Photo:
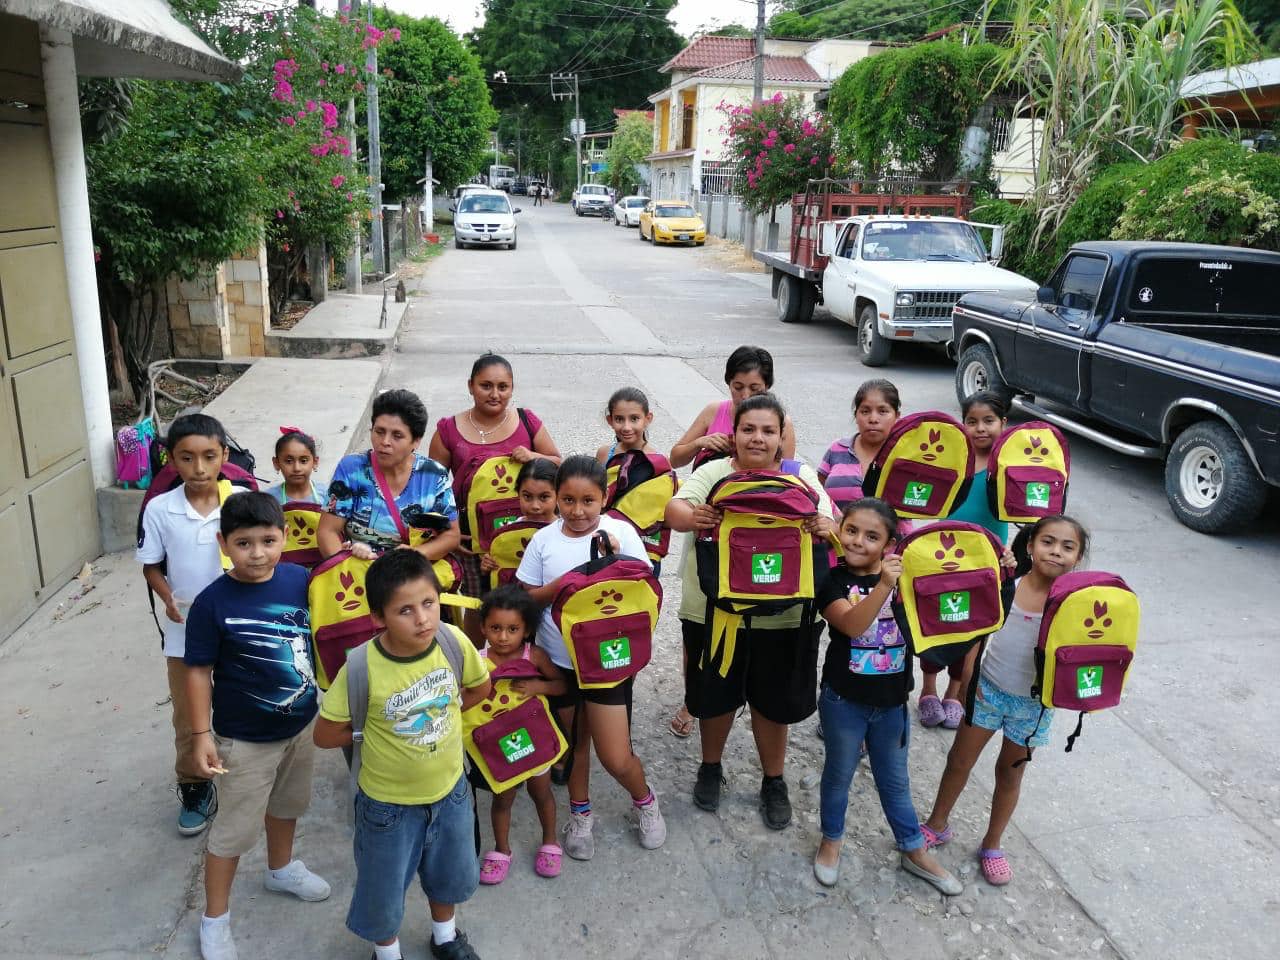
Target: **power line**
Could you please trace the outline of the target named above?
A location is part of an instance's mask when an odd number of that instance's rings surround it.
[[[944,5],[904,16],[899,18],[845,33],[826,39],[844,39],[868,32],[875,31],[904,22],[922,17],[929,16],[936,12],[954,7],[964,3],[969,3],[973,0],[954,0]]]

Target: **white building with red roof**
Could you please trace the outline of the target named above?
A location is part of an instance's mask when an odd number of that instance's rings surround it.
[[[693,198],[721,191],[728,180],[729,165],[723,159],[726,117],[720,105],[746,105],[752,101],[756,41],[751,38],[705,36],[698,38],[659,69],[670,77],[670,86],[650,96],[655,118],[653,151],[646,159],[650,165],[651,193],[655,198]],[[801,95],[811,103],[815,94],[830,87],[850,65],[885,48],[884,44],[862,40],[800,40],[768,38],[764,42],[764,97]]]

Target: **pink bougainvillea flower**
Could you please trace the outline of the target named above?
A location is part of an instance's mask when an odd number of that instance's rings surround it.
[[[277,219],[284,219],[284,211],[277,209],[275,213]]]
[[[811,166],[816,166],[819,161],[817,156],[811,158],[810,163]]]
[[[353,193],[351,192],[347,192],[346,195],[346,200],[349,201],[349,202],[353,200]]]
[[[794,153],[796,148],[794,144],[789,143],[785,144],[783,148],[785,152],[789,154]]]
[[[346,70],[346,64],[337,64],[335,68],[335,72],[339,74],[345,74]]]
[[[298,110],[295,115],[298,120],[302,120],[306,118],[306,111],[302,110]]]
[[[337,106],[331,102],[324,101],[319,105],[323,116],[323,126],[327,129],[331,129],[337,126],[338,122],[339,114]]]
[[[346,177],[340,174],[334,176],[331,180],[331,184],[335,189],[341,187],[345,181]]]
[[[328,61],[323,61],[321,64],[321,68],[323,72],[328,72],[329,68],[329,64]]]
[[[290,252],[291,248],[290,244],[286,242],[282,246],[283,252]]]
[[[286,116],[281,118],[281,122],[288,126],[295,126],[296,124],[294,117],[290,116]]]
[[[401,38],[401,32],[398,28],[392,27],[387,33],[393,42],[399,42]]]
[[[307,100],[305,104],[306,112],[310,113],[315,112],[318,108],[318,103],[314,100]]]

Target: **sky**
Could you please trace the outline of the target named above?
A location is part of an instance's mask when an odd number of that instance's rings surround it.
[[[757,6],[750,0],[680,0],[675,9],[672,22],[677,32],[686,37],[701,27],[738,23],[754,27]],[[457,33],[462,34],[477,26],[482,21],[482,6],[479,0],[379,0],[379,5],[385,5],[390,9],[417,17],[432,16],[449,23]],[[604,4],[629,5],[626,0],[597,0]],[[321,7],[335,8],[338,0],[323,0]],[[770,14],[776,4],[770,2],[769,9]],[[584,0],[584,6],[594,5]]]

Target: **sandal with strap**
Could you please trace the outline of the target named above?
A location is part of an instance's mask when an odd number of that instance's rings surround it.
[[[1012,870],[1002,850],[1001,849],[980,849],[980,861],[983,874],[988,883],[994,886],[1002,886],[1008,884],[1012,878]]]
[[[674,736],[680,739],[685,739],[691,736],[695,725],[695,719],[689,712],[686,705],[682,705],[670,721],[669,730]]]
[[[494,850],[486,853],[483,858],[480,870],[479,883],[487,885],[498,885],[504,881],[510,869],[512,860],[512,856]]]
[[[944,715],[942,725],[945,729],[952,730],[958,729],[964,719],[965,711],[964,704],[958,700],[950,699],[943,699],[942,704]]]
[[[919,720],[922,725],[929,728],[938,726],[944,722],[945,713],[942,701],[935,695],[928,695],[920,697],[918,705]]]
[[[535,861],[535,871],[538,876],[546,878],[554,878],[560,875],[562,865],[563,849],[557,844],[543,844],[539,849]]]
[[[953,837],[953,832],[950,824],[941,831],[935,831],[922,822],[920,825],[920,829],[925,839],[926,847],[930,849],[944,845],[950,841]]]

